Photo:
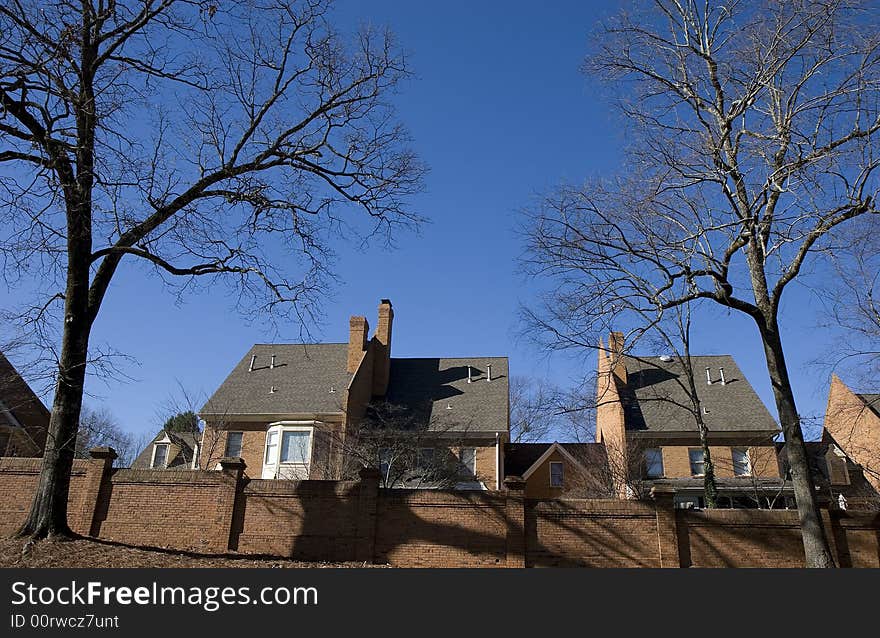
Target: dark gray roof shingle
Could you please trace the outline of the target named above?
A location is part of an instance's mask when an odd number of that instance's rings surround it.
[[[249,350],[202,408],[199,415],[338,413],[342,411],[342,396],[352,377],[346,370],[348,344],[256,344]],[[254,354],[256,359],[253,371],[248,371]],[[270,367],[272,354],[275,355],[275,367]]]
[[[686,406],[691,406],[683,368],[677,358],[665,363],[658,357],[640,357],[626,356],[628,383],[621,391],[628,430],[652,432],[697,432],[697,427],[693,413]],[[698,396],[707,413],[702,416],[710,432],[777,432],[780,428],[730,355],[691,356]],[[710,368],[713,384],[707,385],[705,367]],[[719,370],[723,366],[726,383],[721,385]]]
[[[454,432],[489,433],[508,431],[508,361],[506,357],[439,358],[391,358],[389,389],[386,398],[387,403],[408,408],[419,415],[419,419],[433,430]],[[491,365],[492,381],[487,380],[488,365]],[[468,383],[468,366],[470,366],[472,383]]]

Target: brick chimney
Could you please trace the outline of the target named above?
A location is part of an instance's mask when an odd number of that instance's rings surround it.
[[[394,314],[391,302],[387,299],[382,299],[378,308],[378,322],[374,338],[375,342],[375,352],[373,382],[373,396],[384,396],[387,392],[390,374],[390,364],[392,328]]]
[[[620,393],[621,382],[626,383],[626,367],[621,354],[624,341],[623,333],[611,332],[607,349],[600,338],[598,346],[597,392],[596,415],[596,442],[604,444],[608,458],[609,467],[616,468],[611,477],[612,487],[618,498],[628,498],[626,477],[620,470],[626,471],[630,467],[626,434],[626,417]]]
[[[610,332],[609,337],[608,346],[610,361],[613,373],[622,384],[626,385],[628,380],[625,360],[623,356],[625,340],[623,332]]]
[[[352,373],[356,372],[362,358],[363,354],[367,347],[367,342],[369,329],[369,325],[365,317],[359,316],[350,316],[350,336],[348,348],[347,367],[347,372]]]

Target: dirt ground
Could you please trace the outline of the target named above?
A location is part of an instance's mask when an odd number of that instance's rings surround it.
[[[339,563],[307,562],[269,557],[258,557],[242,555],[213,556],[185,553],[170,550],[139,548],[85,538],[68,541],[41,541],[30,544],[23,539],[5,537],[0,539],[0,568],[188,568],[349,568],[382,567],[363,563]]]

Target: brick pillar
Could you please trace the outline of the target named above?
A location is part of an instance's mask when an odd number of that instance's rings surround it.
[[[654,486],[651,490],[651,495],[655,503],[655,507],[657,530],[659,567],[664,568],[677,568],[681,567],[678,544],[678,534],[674,504],[675,488],[668,486]]]
[[[95,518],[99,508],[99,500],[105,481],[109,481],[111,469],[114,461],[117,457],[116,451],[111,447],[96,447],[89,451],[91,459],[87,468],[85,485],[81,497],[79,515],[75,531],[94,536],[98,533],[98,522]]]
[[[211,548],[214,551],[224,553],[229,551],[231,539],[236,502],[243,487],[242,479],[246,465],[244,460],[238,457],[225,457],[220,459],[219,464],[221,468],[220,475],[222,482],[217,501],[217,533]]]
[[[526,551],[525,542],[525,482],[521,477],[509,476],[503,480],[506,491],[505,513],[507,524],[506,553],[506,567],[519,568],[524,568]]]
[[[356,522],[356,539],[354,560],[359,562],[370,563],[374,562],[377,518],[378,497],[380,474],[376,468],[363,467],[359,472],[360,480],[358,486]]]

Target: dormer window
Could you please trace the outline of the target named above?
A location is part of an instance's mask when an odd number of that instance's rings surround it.
[[[163,469],[167,467],[168,455],[170,445],[167,443],[155,443],[153,450],[153,455],[151,463],[151,468],[158,469]]]

